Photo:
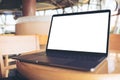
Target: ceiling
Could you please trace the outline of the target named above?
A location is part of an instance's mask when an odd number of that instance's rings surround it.
[[[0,10],[3,9],[9,10],[14,9],[19,9],[22,3],[22,1],[20,0],[0,0]]]
[[[63,8],[72,6],[77,4],[78,3],[82,3],[80,2],[86,3],[90,0],[36,0],[36,10],[45,10],[52,9]],[[0,13],[4,12],[2,11],[8,11],[10,10],[14,11],[18,11],[22,10],[22,0],[0,0]]]

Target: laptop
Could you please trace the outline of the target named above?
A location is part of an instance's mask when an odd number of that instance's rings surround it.
[[[91,71],[95,70],[97,66],[105,60],[108,54],[108,46],[109,38],[110,20],[110,10],[98,10],[94,11],[90,11],[73,13],[61,14],[54,15],[52,16],[50,28],[48,40],[45,52],[42,52],[34,54],[24,55],[15,57],[13,58],[21,61],[26,62],[43,65],[58,67],[62,68],[78,70],[85,71]]]

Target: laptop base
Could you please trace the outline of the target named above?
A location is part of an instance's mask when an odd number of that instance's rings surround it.
[[[58,67],[69,69],[79,70],[86,71],[93,71],[96,66],[105,59],[103,58],[105,57],[100,58],[98,61],[94,60],[99,58],[93,58],[93,60],[90,58],[89,60],[88,56],[86,59],[85,56],[82,57],[82,59],[80,58],[75,58],[74,56],[72,59],[70,55],[70,58],[62,57],[64,58],[59,57],[55,57],[58,55],[54,56],[56,55],[52,56],[47,56],[49,55],[46,56],[45,52],[41,52],[43,53],[37,53],[33,54],[23,55],[15,57],[12,58],[15,59],[16,59],[23,62],[31,63],[40,65],[44,65]],[[88,61],[86,60],[88,58]],[[84,60],[83,58],[84,57]]]

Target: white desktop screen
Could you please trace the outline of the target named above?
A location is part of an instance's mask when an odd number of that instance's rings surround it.
[[[50,49],[63,50],[77,51],[94,52],[106,53],[107,45],[108,24],[109,22],[109,13],[107,12],[101,12],[103,13],[98,13],[82,14],[72,15],[58,16],[54,16],[51,25],[51,29],[49,38],[48,47],[46,48]]]

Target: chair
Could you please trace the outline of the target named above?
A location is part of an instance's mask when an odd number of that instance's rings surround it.
[[[9,70],[17,67],[16,66],[15,64],[13,65],[8,64],[12,61],[11,60],[9,57],[9,55],[16,55],[24,53],[28,54],[27,53],[27,52],[38,51],[40,50],[39,41],[38,36],[34,35],[23,35],[25,36],[21,35],[17,36],[16,35],[14,36],[0,36],[0,67],[1,77],[8,77]]]
[[[116,55],[115,55],[118,62],[120,62],[120,34],[110,34],[110,36],[109,40],[110,38],[109,43],[109,53],[116,53]]]
[[[45,35],[37,34],[36,34],[39,38],[40,45],[41,51],[45,51],[46,49],[47,42],[48,38],[48,35],[43,34]]]

